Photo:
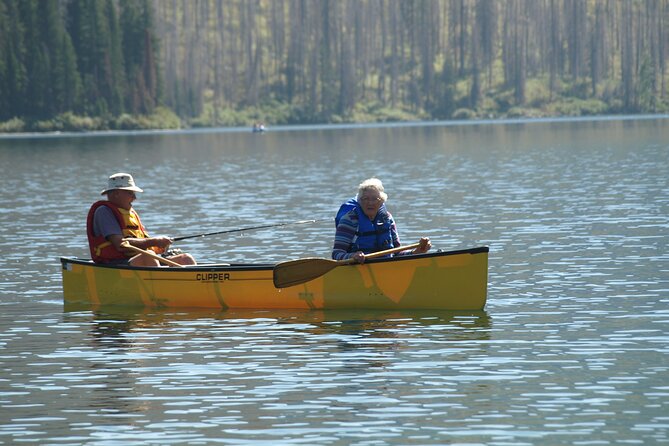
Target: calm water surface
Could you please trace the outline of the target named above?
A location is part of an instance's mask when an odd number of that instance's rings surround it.
[[[0,246],[2,253],[0,292],[0,444],[99,445],[143,444],[476,445],[651,445],[669,442],[669,118],[375,127],[272,129],[264,135],[225,131],[0,139]],[[327,256],[331,247],[334,211],[366,177],[379,176],[387,187],[390,208],[406,244],[428,235],[437,249],[454,249],[485,245],[491,247],[488,304],[483,312],[392,312],[144,311],[128,309],[63,308],[58,256],[87,256],[84,222],[89,205],[97,199],[109,173],[129,171],[145,191],[135,203],[151,233],[176,236],[309,219],[323,220],[313,224],[186,240],[177,245],[204,262],[236,261],[275,262],[305,256]]]

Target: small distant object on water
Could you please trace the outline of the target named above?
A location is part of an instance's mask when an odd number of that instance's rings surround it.
[[[252,132],[255,133],[261,133],[265,132],[266,128],[264,123],[262,122],[255,122],[253,125]]]

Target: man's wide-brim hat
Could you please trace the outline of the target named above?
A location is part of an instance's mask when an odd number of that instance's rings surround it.
[[[127,190],[137,192],[143,192],[143,190],[136,186],[132,175],[125,173],[117,173],[112,175],[108,179],[108,184],[107,188],[102,191],[100,195],[104,195],[113,190]]]

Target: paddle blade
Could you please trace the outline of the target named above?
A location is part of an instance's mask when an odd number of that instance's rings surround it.
[[[312,280],[321,276],[340,265],[349,263],[347,262],[341,262],[320,258],[304,258],[280,263],[275,266],[273,270],[273,280],[275,288],[284,288],[300,284]]]

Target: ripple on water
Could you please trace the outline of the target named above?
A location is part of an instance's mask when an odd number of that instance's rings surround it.
[[[669,226],[669,169],[664,120],[631,122],[491,125],[421,129],[270,133],[256,140],[245,134],[154,135],[91,140],[86,138],[49,140],[49,147],[0,147],[4,183],[0,222],[13,231],[4,243],[0,306],[0,438],[8,443],[111,444],[257,443],[370,444],[659,444],[669,442],[668,327],[669,258],[666,231]],[[405,242],[429,234],[436,248],[453,249],[481,245],[490,246],[487,311],[470,314],[391,312],[260,312],[62,311],[59,255],[89,256],[80,223],[100,189],[100,177],[81,175],[81,164],[101,172],[124,157],[131,158],[145,191],[136,204],[151,232],[177,236],[312,218],[328,218],[363,178],[380,174],[390,196],[389,205]],[[320,223],[184,241],[178,246],[208,261],[274,261],[303,256],[329,256],[333,222]],[[45,161],[62,173],[57,178],[43,175]],[[179,178],[180,192],[175,195],[167,178]],[[56,182],[77,178],[80,189]],[[379,164],[387,166],[393,175],[377,173]]]

